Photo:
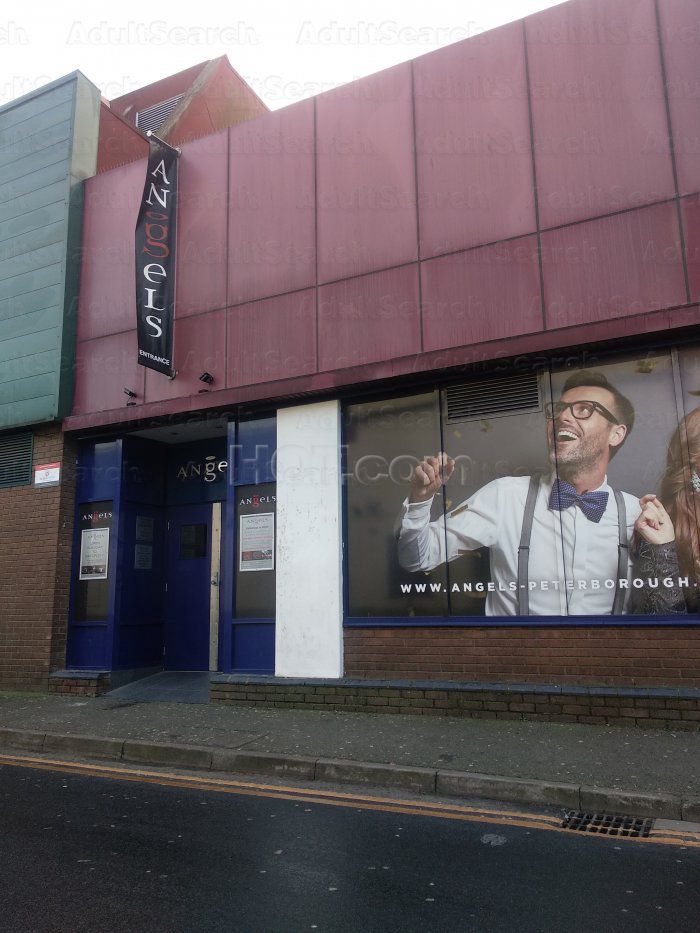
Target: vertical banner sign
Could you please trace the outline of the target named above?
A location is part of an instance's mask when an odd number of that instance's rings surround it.
[[[173,353],[173,327],[175,294],[176,246],[176,213],[178,162],[178,150],[152,143],[146,178],[135,233],[138,363],[169,376],[174,376]]]

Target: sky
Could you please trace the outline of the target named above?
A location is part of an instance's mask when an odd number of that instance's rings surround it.
[[[166,3],[149,4],[144,0],[113,0],[109,3],[88,3],[83,0],[4,0],[0,14],[0,105],[78,69],[100,88],[104,97],[112,99],[198,63],[226,54],[234,67],[272,110],[554,5],[561,0],[351,0],[266,0],[213,3],[170,0]]]

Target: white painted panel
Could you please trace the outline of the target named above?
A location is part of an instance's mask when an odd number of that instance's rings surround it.
[[[277,414],[277,490],[276,657],[275,672],[278,676],[301,677],[340,677],[343,671],[342,616],[342,549],[340,407],[336,400],[281,409]]]

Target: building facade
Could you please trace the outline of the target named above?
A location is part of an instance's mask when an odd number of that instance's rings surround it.
[[[98,89],[78,71],[0,108],[0,686],[46,688],[49,672],[65,666],[73,533],[76,453],[60,422],[72,412],[79,281],[81,269],[84,180],[98,172],[131,162],[148,154],[148,141],[138,125],[158,113],[168,122],[161,130],[179,140],[229,125],[267,110],[224,59],[209,61],[112,103],[102,99]]]
[[[238,688],[245,678],[273,675],[288,686],[314,680],[395,684],[405,681],[678,690],[700,686],[700,632],[695,604],[697,544],[692,433],[697,396],[700,215],[697,11],[692,0],[572,1],[291,106],[182,143],[179,170],[174,379],[137,364],[133,234],[145,177],[145,158],[99,174],[86,181],[74,402],[62,428],[78,456],[64,686],[74,671],[113,683],[161,668],[212,671],[215,696],[256,701]],[[565,476],[566,443],[583,438],[586,417],[623,425],[607,470],[605,513],[591,525],[580,508],[535,510],[529,562],[521,576],[518,560],[529,475],[540,475],[540,491]],[[677,523],[679,564],[645,564],[632,555],[632,529],[642,495],[664,491]],[[455,468],[417,524],[432,522],[413,559],[400,523],[415,468],[444,451]],[[551,436],[571,376],[608,394],[592,411],[563,407],[572,437]],[[670,465],[677,448],[681,476],[672,501]],[[620,410],[622,396],[634,408],[634,422]]]
[[[0,541],[0,683],[4,686],[45,686],[49,672],[64,662],[68,605],[75,454],[61,428],[61,419],[71,412],[82,224],[82,181],[96,170],[100,98],[97,88],[78,72],[0,108]]]

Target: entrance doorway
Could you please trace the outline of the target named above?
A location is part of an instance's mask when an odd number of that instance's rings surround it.
[[[221,502],[169,507],[167,519],[167,549],[164,643],[164,670],[193,671],[218,670],[219,593],[220,573]]]

